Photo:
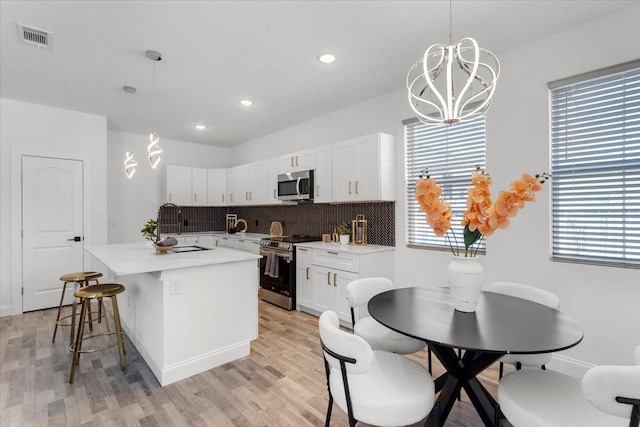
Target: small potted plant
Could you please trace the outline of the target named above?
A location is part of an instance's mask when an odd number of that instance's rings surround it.
[[[157,220],[153,219],[149,219],[141,231],[142,235],[153,244],[155,248],[160,239],[159,235],[156,233],[157,229]]]
[[[350,225],[346,222],[342,222],[337,228],[337,232],[339,236],[340,242],[340,244],[349,244],[351,229]]]

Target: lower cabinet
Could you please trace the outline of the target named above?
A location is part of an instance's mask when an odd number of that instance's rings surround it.
[[[327,310],[332,310],[336,312],[341,322],[346,326],[351,326],[351,315],[347,297],[347,285],[352,281],[361,277],[370,277],[379,276],[393,278],[392,273],[392,250],[385,250],[362,254],[356,254],[344,251],[297,247],[296,256],[297,276],[296,274],[297,309],[311,314],[318,315]]]
[[[244,251],[256,254],[259,254],[260,244],[260,240],[251,238],[239,237],[243,234],[239,234],[233,237],[229,236],[222,237],[216,236],[215,239],[215,246],[241,250]]]

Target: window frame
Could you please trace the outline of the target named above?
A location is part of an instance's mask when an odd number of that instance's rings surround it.
[[[469,121],[461,122],[451,125],[435,125],[422,123],[415,117],[403,121],[405,160],[405,243],[408,248],[452,252],[447,237],[437,237],[427,223],[423,212],[419,207],[415,198],[415,185],[419,172],[423,168],[428,167],[430,176],[443,188],[442,199],[451,204],[452,210],[451,228],[455,231],[459,249],[464,249],[463,236],[463,228],[460,224],[466,207],[467,194],[466,190],[472,186],[471,175],[476,169],[476,165],[482,168],[486,168],[486,118],[482,116]],[[448,157],[446,153],[435,153],[433,162],[427,161],[424,154],[419,154],[415,152],[428,149],[429,143],[424,140],[429,137],[434,134],[438,136],[430,143],[438,148],[428,153],[446,152],[453,145],[453,150]],[[486,240],[482,240],[478,249],[478,254],[486,254]],[[450,179],[444,178],[447,172],[454,177]],[[445,167],[448,161],[450,167]],[[458,166],[451,167],[452,163]]]
[[[640,220],[633,221],[635,211],[640,219],[640,156],[634,147],[640,145],[640,59],[548,83],[549,92],[550,172],[552,176],[550,196],[550,261],[640,269]],[[603,215],[606,219],[620,218],[620,223],[601,227]],[[583,210],[567,207],[571,204],[586,206]],[[589,230],[591,235],[582,236]],[[630,198],[630,207],[625,206]]]

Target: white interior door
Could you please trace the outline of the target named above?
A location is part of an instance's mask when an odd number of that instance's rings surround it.
[[[22,156],[22,223],[23,239],[22,243],[23,257],[23,311],[30,311],[58,306],[62,284],[59,279],[62,275],[83,270],[83,161],[41,157]],[[71,300],[71,292],[67,292],[67,302]]]

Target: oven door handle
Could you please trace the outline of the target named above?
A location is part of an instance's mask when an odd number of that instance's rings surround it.
[[[297,179],[296,186],[296,190],[298,198],[302,197],[301,196],[301,190],[300,186],[301,182],[301,177],[298,177]]]
[[[292,260],[291,259],[291,254],[289,253],[285,253],[274,251],[265,250],[261,248],[259,255],[266,257],[271,253],[275,253],[275,255],[281,258],[284,258],[289,264]]]

